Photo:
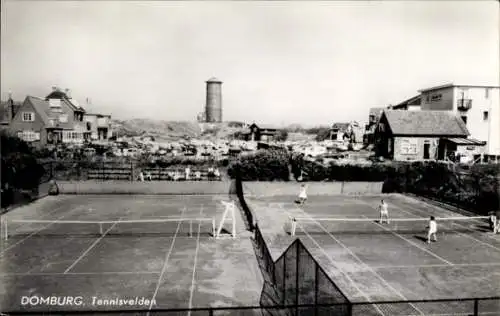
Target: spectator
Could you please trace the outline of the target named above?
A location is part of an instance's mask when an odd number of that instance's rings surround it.
[[[185,169],[185,179],[188,180],[189,180],[191,170],[190,169],[188,165]]]
[[[142,171],[141,171],[139,175],[139,177],[138,177],[141,182],[144,182],[144,175]]]
[[[148,181],[152,181],[152,176],[150,172],[147,172],[146,177],[146,178]]]
[[[219,168],[215,168],[214,173],[215,179],[218,180],[220,179],[220,173],[218,169]]]
[[[195,173],[195,179],[197,180],[201,180],[201,173],[198,169]]]

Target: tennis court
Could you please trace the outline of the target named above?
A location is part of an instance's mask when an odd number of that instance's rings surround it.
[[[351,302],[395,301],[449,299],[498,296],[500,292],[500,234],[493,235],[484,219],[464,219],[462,215],[410,197],[394,194],[389,195],[351,196],[344,195],[330,196],[322,195],[310,196],[304,205],[295,204],[296,195],[247,197],[247,201],[255,215],[275,261],[297,236]],[[372,315],[424,315],[430,314],[461,315],[460,309],[450,310],[450,304],[436,304],[429,310],[413,305],[403,311],[384,313],[379,310]],[[438,218],[438,241],[427,245],[426,232],[427,220],[431,215]],[[389,204],[390,224],[378,224],[379,213],[377,208],[382,198]],[[487,315],[500,315],[500,305],[497,299],[485,308]],[[294,217],[296,227],[295,236],[290,235]],[[440,220],[440,218],[460,218],[456,220]],[[371,315],[369,311],[363,311],[364,315]]]
[[[137,309],[144,310],[186,308],[250,306],[258,305],[263,283],[261,274],[250,239],[245,234],[246,229],[239,213],[235,217],[236,238],[231,237],[232,224],[230,220],[225,222],[219,238],[214,238],[214,222],[218,228],[224,209],[223,201],[228,201],[227,195],[71,195],[49,196],[3,215],[2,221],[8,224],[8,239],[2,238],[0,253],[0,311],[96,310]],[[57,305],[40,303],[40,299],[45,299],[57,296],[59,300]],[[120,300],[133,300],[132,305],[118,305]],[[29,297],[31,304],[25,304]],[[178,315],[194,314],[185,312]]]

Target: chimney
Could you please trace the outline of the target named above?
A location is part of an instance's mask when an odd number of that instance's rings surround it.
[[[12,93],[10,90],[8,94],[7,107],[7,112],[8,118],[7,118],[9,123],[10,123],[15,115],[14,102],[12,98]]]
[[[70,89],[65,89],[65,93],[68,99],[71,99],[71,94],[69,93],[71,93]]]
[[[58,90],[57,86],[53,86],[52,89],[52,91],[57,91]]]

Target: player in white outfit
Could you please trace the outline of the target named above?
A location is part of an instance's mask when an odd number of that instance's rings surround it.
[[[437,224],[433,215],[430,218],[428,229],[427,243],[430,243],[431,241],[431,237],[435,237],[433,239],[433,241],[437,241],[437,235],[436,237],[437,229]]]
[[[306,186],[305,184],[302,184],[301,187],[298,197],[298,201],[296,201],[300,204],[304,204],[307,199]]]
[[[384,218],[385,218],[387,223],[389,224],[390,220],[389,221],[388,206],[383,199],[382,201],[381,199],[381,203],[379,207],[380,214],[380,218],[379,222],[382,223]]]

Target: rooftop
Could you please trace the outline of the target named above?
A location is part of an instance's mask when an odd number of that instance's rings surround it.
[[[451,112],[445,111],[413,111],[387,110],[383,112],[387,120],[390,128],[393,134],[398,135],[427,135],[460,136],[464,137],[470,135],[463,121],[458,116]]]
[[[209,82],[222,83],[222,81],[215,77],[212,77],[206,81],[208,83]]]
[[[463,85],[451,83],[441,85],[432,87],[419,90],[417,91],[421,93],[426,92],[437,90],[445,89],[455,87],[462,87],[481,88],[500,88],[500,86],[484,85]]]

